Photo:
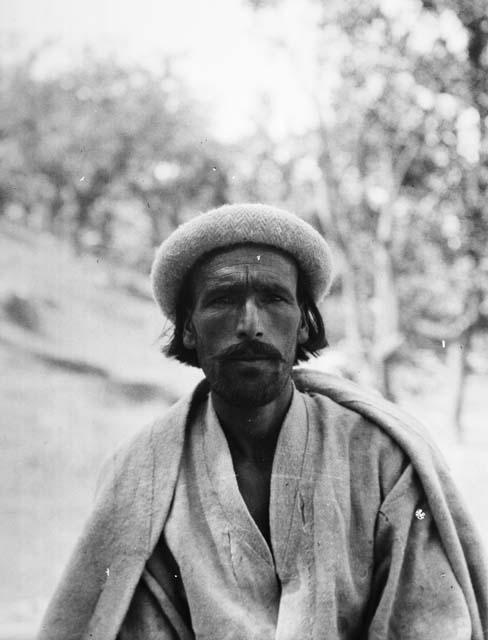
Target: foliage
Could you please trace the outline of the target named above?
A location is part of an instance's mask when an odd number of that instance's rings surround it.
[[[373,380],[383,379],[383,390],[391,394],[388,369],[397,358],[409,356],[414,346],[469,342],[471,334],[486,329],[488,241],[488,138],[486,130],[488,107],[488,22],[485,2],[452,1],[388,3],[377,0],[310,1],[316,12],[315,32],[308,35],[316,44],[307,65],[316,67],[317,82],[310,92],[310,103],[315,106],[316,120],[295,145],[318,171],[309,172],[306,186],[298,170],[300,153],[294,155],[290,192],[302,194],[301,209],[305,208],[321,230],[332,240],[341,259],[341,286],[346,313],[345,336],[355,353],[362,352],[374,371]],[[288,1],[249,3],[261,11],[287,11]],[[329,79],[334,71],[339,77],[331,89]]]
[[[221,164],[221,149],[208,133],[201,109],[172,70],[169,60],[159,75],[142,68],[125,68],[112,61],[88,59],[83,67],[66,71],[53,77],[43,77],[38,71],[43,52],[3,68],[0,104],[3,125],[0,135],[0,202],[3,213],[14,204],[24,217],[54,232],[69,235],[77,249],[89,248],[126,255],[127,241],[138,258],[141,248],[154,246],[176,225],[187,209],[203,208],[226,201],[227,183]]]

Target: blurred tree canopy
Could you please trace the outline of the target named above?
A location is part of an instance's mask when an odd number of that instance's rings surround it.
[[[83,66],[48,78],[42,76],[37,69],[43,50],[2,69],[0,101],[0,211],[3,215],[11,205],[15,205],[17,214],[27,221],[32,218],[44,228],[70,238],[77,250],[89,249],[127,256],[125,249],[132,235],[132,249],[153,247],[184,218],[186,213],[224,203],[227,198],[227,178],[224,168],[224,150],[209,135],[201,106],[189,94],[168,61],[161,73],[157,74],[142,68],[123,67],[113,62],[89,58]],[[135,253],[134,260],[143,257]]]
[[[488,327],[488,48],[487,2],[410,0],[406,2],[310,0],[316,16],[315,33],[308,34],[315,45],[312,61],[317,79],[313,87],[305,87],[316,115],[307,132],[294,141],[293,166],[286,165],[294,183],[289,192],[334,244],[341,259],[340,288],[346,320],[345,329],[346,348],[363,360],[356,368],[372,373],[388,395],[393,396],[391,371],[398,359],[415,358],[420,346],[441,350],[445,345],[453,366],[453,421],[459,425],[468,354],[472,343],[485,335]],[[288,11],[289,3],[283,0],[249,2],[260,12]],[[338,78],[331,93],[324,90],[335,73]],[[286,41],[281,46],[293,59],[293,50]],[[306,161],[310,169],[304,177],[300,167]]]

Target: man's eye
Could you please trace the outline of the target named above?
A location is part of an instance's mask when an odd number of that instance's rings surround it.
[[[210,304],[231,304],[235,301],[235,297],[231,295],[221,295],[215,297],[210,300]]]
[[[282,296],[278,294],[274,294],[270,293],[271,294],[264,294],[263,299],[267,302],[281,302],[285,300]]]

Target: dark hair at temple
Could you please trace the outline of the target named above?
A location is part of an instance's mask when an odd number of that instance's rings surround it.
[[[312,356],[317,355],[320,350],[328,346],[323,319],[307,287],[302,274],[299,269],[297,285],[297,297],[301,310],[309,331],[309,337],[305,344],[297,345],[295,364],[307,360]],[[168,342],[161,348],[164,354],[190,366],[199,367],[196,349],[187,349],[183,343],[183,331],[186,320],[191,311],[193,303],[192,296],[192,279],[190,274],[186,279],[181,289],[176,306],[175,323],[173,330],[169,337]]]

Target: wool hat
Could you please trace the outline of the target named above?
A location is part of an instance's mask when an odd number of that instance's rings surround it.
[[[178,297],[185,279],[197,261],[206,254],[220,248],[226,249],[234,245],[251,244],[269,245],[291,255],[304,275],[311,295],[316,303],[328,292],[332,278],[332,256],[328,245],[321,235],[309,224],[294,214],[275,207],[261,204],[244,204],[225,205],[202,214],[179,226],[160,246],[156,253],[151,272],[151,280],[154,298],[167,318],[174,322]]]

